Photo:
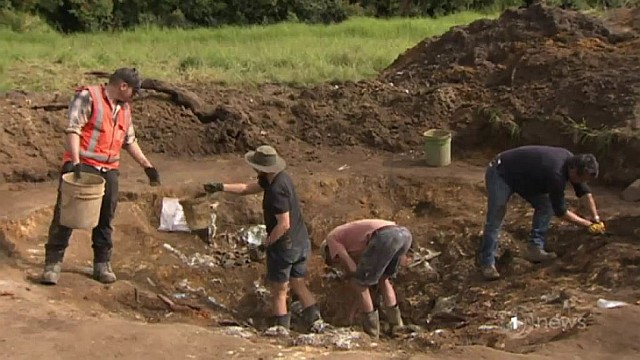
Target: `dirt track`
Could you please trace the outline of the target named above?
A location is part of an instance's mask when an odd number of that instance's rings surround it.
[[[583,358],[637,358],[637,337],[631,336],[640,321],[637,308],[598,310],[595,302],[600,297],[634,303],[640,298],[640,248],[635,230],[640,222],[638,206],[619,201],[616,189],[597,188],[596,198],[613,236],[594,238],[577,229],[555,221],[547,243],[561,258],[553,263],[533,266],[519,257],[529,227],[531,210],[521,202],[512,202],[501,243],[498,267],[505,279],[490,284],[481,281],[473,264],[484,215],[483,166],[494,152],[521,143],[565,145],[575,151],[596,151],[602,164],[606,184],[626,184],[640,175],[635,136],[640,84],[638,11],[617,12],[606,27],[602,22],[572,13],[537,6],[507,14],[495,22],[479,22],[416,45],[373,81],[322,85],[307,90],[267,84],[253,90],[198,84],[182,85],[212,105],[216,115],[204,123],[189,110],[174,105],[167,96],[149,92],[134,103],[139,140],[159,168],[164,186],[160,189],[148,189],[142,172],[127,161],[122,176],[121,202],[115,226],[114,266],[121,281],[105,288],[82,275],[92,259],[87,231],[74,235],[60,286],[45,289],[28,281],[39,274],[59,163],[65,110],[33,109],[38,106],[67,103],[68,94],[10,94],[0,102],[0,171],[3,175],[0,244],[11,257],[2,273],[14,288],[0,300],[10,305],[0,317],[17,328],[53,313],[60,319],[74,313],[67,325],[58,327],[53,319],[41,327],[27,325],[24,334],[34,331],[53,341],[61,341],[56,328],[73,337],[79,332],[91,337],[95,317],[115,332],[126,331],[141,337],[149,333],[148,347],[160,354],[193,355],[195,359],[213,352],[246,350],[247,358],[302,352],[309,358],[335,348],[288,347],[295,337],[273,339],[255,334],[264,329],[264,300],[255,289],[264,274],[264,264],[249,261],[245,248],[236,244],[234,235],[241,227],[262,222],[258,197],[220,196],[217,247],[208,247],[194,235],[157,232],[161,197],[191,194],[206,180],[242,181],[252,175],[237,155],[262,143],[273,143],[288,161],[302,199],[313,242],[317,245],[332,227],[351,219],[372,216],[390,218],[408,226],[423,249],[441,253],[427,264],[404,270],[397,282],[400,305],[406,322],[418,326],[413,333],[393,339],[383,338],[373,347],[364,335],[351,341],[362,350],[386,351],[401,348],[410,353],[429,351],[445,356],[505,358],[505,352],[538,352],[530,358],[570,358],[574,353]],[[329,322],[342,327],[347,304],[342,296],[345,280],[331,278],[318,257],[312,258],[310,283]],[[435,169],[422,166],[421,132],[436,126],[454,131],[453,166]],[[51,347],[27,347],[11,329],[0,331],[0,346],[28,359]],[[525,326],[526,332],[514,334],[502,329],[514,313],[533,320],[566,319],[564,326]],[[124,334],[107,340],[119,344],[115,356],[142,358]],[[183,263],[165,244],[189,256],[208,255],[214,266],[191,266]],[[233,325],[252,324],[246,328],[256,345],[215,333],[238,333]],[[176,305],[172,310],[156,294],[171,296]],[[195,340],[170,325],[179,322],[186,333],[199,332]],[[42,307],[26,306],[50,300],[56,302]],[[184,341],[196,347],[176,351]],[[136,325],[141,322],[166,324],[156,327]],[[570,122],[585,119],[587,128]],[[67,354],[87,354],[85,347]],[[260,345],[268,342],[283,348]]]

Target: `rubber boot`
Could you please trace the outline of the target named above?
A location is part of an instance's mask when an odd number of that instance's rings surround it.
[[[400,328],[404,326],[400,310],[397,304],[391,307],[383,307],[383,314],[385,318],[391,327],[393,332],[393,328]]]
[[[93,278],[99,282],[107,284],[115,282],[117,278],[115,274],[112,270],[110,262],[104,262],[102,263],[94,263],[93,274]]]
[[[275,316],[275,318],[273,326],[281,326],[288,330],[290,329],[291,319],[291,318],[290,314],[284,314],[286,315]]]
[[[317,303],[302,310],[302,319],[304,323],[305,328],[310,332],[315,333],[323,333],[325,328],[325,324],[321,316],[320,310],[318,308]]]
[[[54,262],[45,264],[45,265],[41,281],[42,284],[51,285],[56,285],[58,281],[60,276],[62,262]]]
[[[373,311],[365,314],[365,317],[363,321],[363,330],[368,334],[377,340],[379,337],[380,329],[380,325],[379,314],[377,310]]]

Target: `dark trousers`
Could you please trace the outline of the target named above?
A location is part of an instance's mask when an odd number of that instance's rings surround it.
[[[101,171],[91,166],[82,165],[82,172],[96,174],[102,176],[106,181],[104,194],[102,200],[98,225],[92,231],[92,246],[94,254],[94,262],[105,262],[110,261],[112,245],[112,221],[114,217],[118,200],[118,184],[119,170]],[[46,253],[45,258],[46,263],[62,262],[65,250],[68,245],[73,229],[60,225],[60,205],[61,197],[60,186],[62,182],[62,177],[59,181],[58,192],[53,217],[49,228],[48,241],[45,246]],[[68,162],[63,165],[60,175],[73,171],[73,163]]]

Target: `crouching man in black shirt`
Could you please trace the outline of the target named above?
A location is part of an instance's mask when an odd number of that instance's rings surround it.
[[[287,294],[289,283],[303,305],[302,318],[309,331],[320,332],[325,327],[314,297],[305,284],[308,258],[311,246],[309,237],[293,182],[285,171],[286,163],[271,146],[260,146],[254,151],[247,152],[244,159],[258,174],[257,182],[233,184],[225,184],[218,182],[205,184],[204,188],[209,194],[221,191],[242,195],[254,194],[264,192],[262,207],[264,220],[268,236],[264,243],[266,250],[267,278],[272,286],[272,308],[275,318],[275,324],[290,329],[290,316],[287,309]]]
[[[495,253],[497,249],[499,233],[506,211],[506,206],[512,194],[517,193],[534,207],[533,219],[528,248],[525,258],[533,263],[556,258],[555,254],[544,251],[545,240],[544,236],[549,227],[553,215],[587,228],[590,233],[602,233],[606,230],[599,218],[594,200],[586,182],[597,177],[599,165],[593,154],[581,154],[575,155],[563,148],[546,146],[523,146],[505,151],[496,156],[486,169],[485,177],[488,199],[488,206],[479,258],[483,276],[488,280],[499,279],[499,274],[495,267]],[[564,191],[567,182],[571,183],[578,198],[585,197],[590,209],[593,221],[587,220],[568,210],[565,202]]]

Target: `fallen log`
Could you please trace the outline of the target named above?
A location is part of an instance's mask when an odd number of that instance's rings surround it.
[[[198,119],[203,123],[207,123],[225,118],[227,110],[222,107],[218,107],[207,104],[196,94],[190,91],[161,80],[147,78],[142,80],[141,89],[146,90],[152,90],[170,95],[171,101],[177,105],[186,107],[191,110]],[[99,71],[91,71],[84,74],[99,77],[109,77],[110,73]]]
[[[170,95],[171,101],[177,105],[186,107],[193,112],[200,122],[204,124],[216,121],[223,121],[232,117],[242,116],[222,106],[216,106],[210,105],[205,102],[196,94],[190,91],[161,80],[147,78],[142,80],[141,90],[151,90]],[[55,111],[67,109],[68,104],[48,104],[46,105],[36,105],[31,107],[34,109],[43,109],[46,111]],[[102,71],[92,71],[84,74],[101,78],[107,78],[112,74]]]

